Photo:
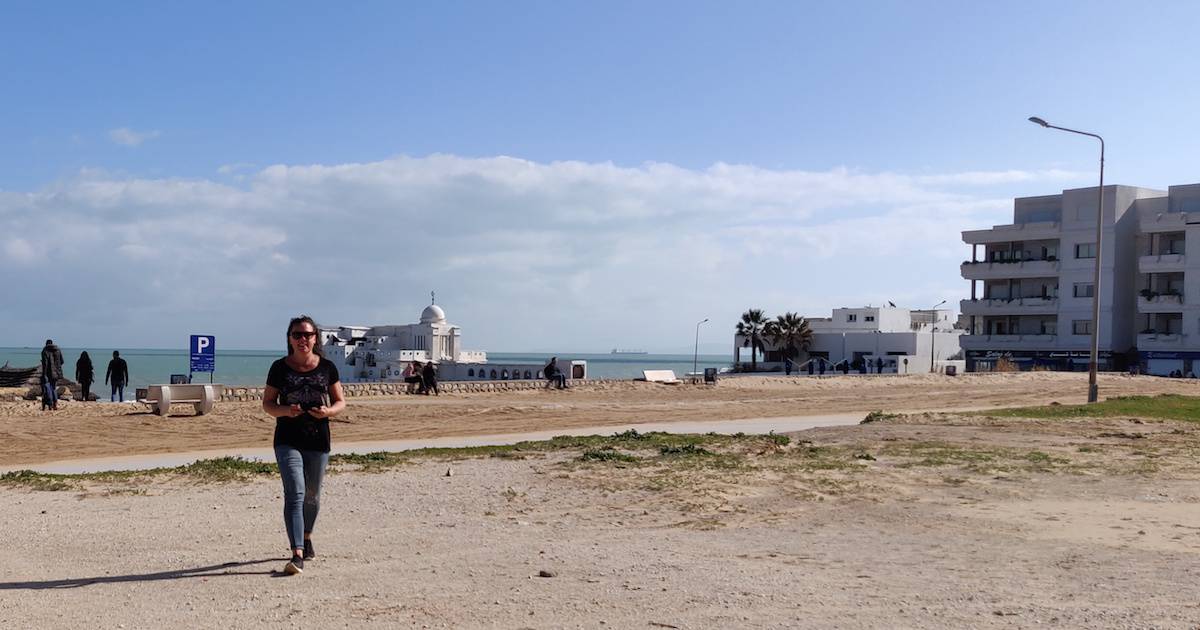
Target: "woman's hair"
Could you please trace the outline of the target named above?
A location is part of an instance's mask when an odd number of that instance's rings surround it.
[[[289,339],[292,331],[295,326],[302,323],[307,323],[312,327],[315,334],[313,338],[313,353],[322,358],[324,357],[321,340],[319,337],[320,331],[318,326],[312,318],[306,315],[301,315],[291,319],[285,333],[285,342],[287,346],[287,354],[293,354],[293,349]]]

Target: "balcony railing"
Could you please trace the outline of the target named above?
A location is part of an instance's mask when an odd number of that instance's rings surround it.
[[[1183,271],[1186,263],[1186,255],[1182,253],[1163,253],[1165,254],[1149,255],[1140,256],[1138,260],[1138,270],[1142,273],[1147,273],[1177,271]]]
[[[1144,233],[1182,231],[1187,227],[1188,213],[1176,212],[1143,212],[1139,217],[1139,230]]]
[[[1144,290],[1139,294],[1138,301],[1138,310],[1144,312],[1182,312],[1183,296],[1177,292],[1159,293],[1148,290]]]
[[[1047,276],[1054,276],[1058,274],[1059,263],[1056,258],[1043,259],[992,261],[964,261],[960,268],[961,276],[967,279],[992,279]]]
[[[1057,311],[1058,300],[1057,296],[1008,298],[984,298],[973,300],[968,299],[960,301],[960,312],[970,315],[991,314],[1008,314],[1031,313],[1038,312],[1049,313]]]
[[[959,338],[961,347],[971,349],[1014,347],[1019,346],[1031,348],[1046,347],[1054,344],[1057,338],[1056,334],[1007,334],[1003,335],[997,334],[985,335],[964,335]]]
[[[1171,348],[1183,346],[1187,341],[1188,335],[1180,333],[1156,333],[1144,331],[1137,336],[1137,344],[1139,350],[1144,350],[1150,348]]]
[[[976,230],[970,230],[962,232],[963,241],[972,244],[1043,240],[1057,238],[1061,232],[1060,222],[1032,222],[1031,223],[996,225],[990,229]]]

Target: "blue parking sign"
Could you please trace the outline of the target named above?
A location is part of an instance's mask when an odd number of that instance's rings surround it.
[[[215,372],[215,336],[207,335],[191,335],[190,342],[190,372]]]

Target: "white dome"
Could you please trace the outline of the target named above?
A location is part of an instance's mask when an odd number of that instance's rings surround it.
[[[435,304],[432,304],[423,310],[420,321],[422,323],[441,322],[445,322],[445,313],[440,307]]]

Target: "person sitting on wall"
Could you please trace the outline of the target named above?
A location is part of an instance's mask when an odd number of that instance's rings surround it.
[[[402,375],[404,382],[408,384],[407,393],[412,394],[414,390],[418,393],[422,393],[425,388],[420,361],[412,361],[405,369]]]
[[[567,389],[566,376],[557,366],[557,357],[552,357],[544,368],[543,373],[547,381],[546,389],[553,385],[560,389]]]

